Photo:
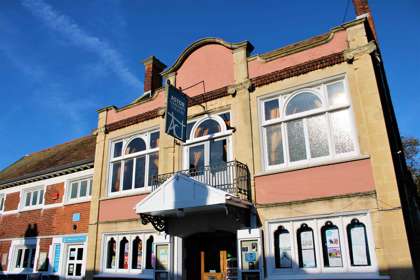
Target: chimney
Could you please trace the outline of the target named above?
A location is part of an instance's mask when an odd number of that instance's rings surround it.
[[[355,11],[357,18],[367,17],[369,28],[373,37],[374,40],[377,40],[376,36],[376,32],[371,12],[368,4],[368,0],[353,0],[353,4],[355,9]]]
[[[145,68],[144,89],[144,93],[148,93],[149,92],[153,94],[155,90],[161,87],[162,87],[162,77],[160,73],[166,68],[166,65],[159,61],[156,57],[152,56],[150,56],[150,57],[143,61]]]

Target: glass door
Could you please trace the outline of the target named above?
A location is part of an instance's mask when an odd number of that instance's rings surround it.
[[[82,245],[70,245],[69,247],[68,245],[67,255],[66,276],[66,277],[71,278],[81,278],[84,274],[84,246]]]

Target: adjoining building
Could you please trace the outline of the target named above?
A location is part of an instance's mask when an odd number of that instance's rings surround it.
[[[0,279],[30,279],[34,275],[49,275],[49,278],[82,278],[85,274],[87,251],[87,237],[93,174],[93,167],[96,136],[87,136],[38,152],[27,155],[0,172]]]
[[[153,56],[144,61],[145,69],[144,96],[122,108],[108,107],[99,111],[92,204],[89,224],[88,279],[124,278],[163,279],[415,279],[410,247],[413,241],[412,218],[407,211],[410,200],[400,142],[372,21],[366,1],[355,1],[358,19],[332,29],[327,33],[264,54],[252,55],[253,47],[249,42],[230,43],[218,38],[206,38],[193,43],[184,50],[172,66],[167,67]],[[188,95],[187,141],[181,143],[165,132],[166,82]]]
[[[154,56],[145,60],[144,95],[121,109],[111,106],[98,111],[98,126],[93,135],[79,139],[27,156],[0,172],[0,278],[19,279],[39,277],[70,279],[171,279],[175,280],[222,279],[415,279],[416,256],[416,227],[419,223],[418,211],[403,157],[402,148],[371,15],[366,0],[354,0],[357,19],[334,28],[324,34],[262,54],[252,54],[254,47],[248,42],[230,43],[218,38],[206,38],[193,43],[184,50],[172,66],[168,67]],[[176,140],[166,132],[167,92],[172,86],[186,94],[188,111],[186,127],[186,141]]]

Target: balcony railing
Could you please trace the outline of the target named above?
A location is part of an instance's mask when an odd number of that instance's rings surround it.
[[[171,173],[160,174],[152,179],[152,190],[156,189],[164,182],[175,174],[180,173],[184,174],[198,181],[231,194],[243,200],[250,200],[250,177],[247,165],[235,160],[218,165],[212,165],[206,166],[202,169],[193,169],[183,170]]]

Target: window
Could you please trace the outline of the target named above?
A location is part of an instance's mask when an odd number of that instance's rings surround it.
[[[16,270],[33,270],[34,266],[35,255],[36,249],[35,245],[33,246],[18,246],[14,247],[13,265],[13,269]]]
[[[0,212],[2,212],[4,208],[5,200],[5,196],[4,194],[0,194]]]
[[[43,187],[39,187],[35,189],[25,190],[23,192],[23,196],[22,194],[23,200],[23,207],[21,208],[26,208],[38,206],[43,204],[44,198],[44,189]]]
[[[153,180],[158,174],[158,162],[159,130],[138,135],[136,135],[130,138],[116,141],[112,143],[110,170],[110,193],[118,193],[123,191],[127,191],[144,188],[153,184]]]
[[[356,215],[350,214],[341,216],[306,219],[278,222],[269,222],[268,224],[270,235],[270,254],[268,257],[268,262],[272,269],[270,271],[274,274],[285,275],[302,272],[317,273],[341,272],[345,273],[358,272],[377,272],[376,264],[372,258],[374,251],[374,246],[369,227],[368,228],[369,220],[367,214],[360,214]]]
[[[68,200],[83,199],[91,196],[92,186],[92,178],[84,178],[86,179],[81,179],[73,181],[70,182],[70,186],[68,189],[68,195],[67,193]]]
[[[334,82],[324,83],[314,87],[289,93],[262,101],[262,125],[264,141],[265,168],[273,168],[298,164],[304,162],[344,156],[356,153],[356,144],[354,134],[354,129],[351,119],[351,108],[344,80],[339,80]]]
[[[231,160],[230,149],[231,151],[230,138],[231,133],[230,120],[230,113],[226,112],[218,115],[209,116],[197,121],[190,122],[187,126],[187,137],[188,139],[184,151],[184,165],[187,170],[188,168],[193,176],[198,176],[203,174],[205,167],[209,166],[212,172],[213,173],[225,169],[227,162]]]
[[[153,250],[152,252],[153,237],[151,234],[139,233],[135,233],[131,234],[126,234],[107,236],[105,237],[104,251],[105,257],[104,270],[108,272],[138,273],[144,268],[148,269],[152,268],[152,258]],[[145,249],[143,244],[147,244]]]

